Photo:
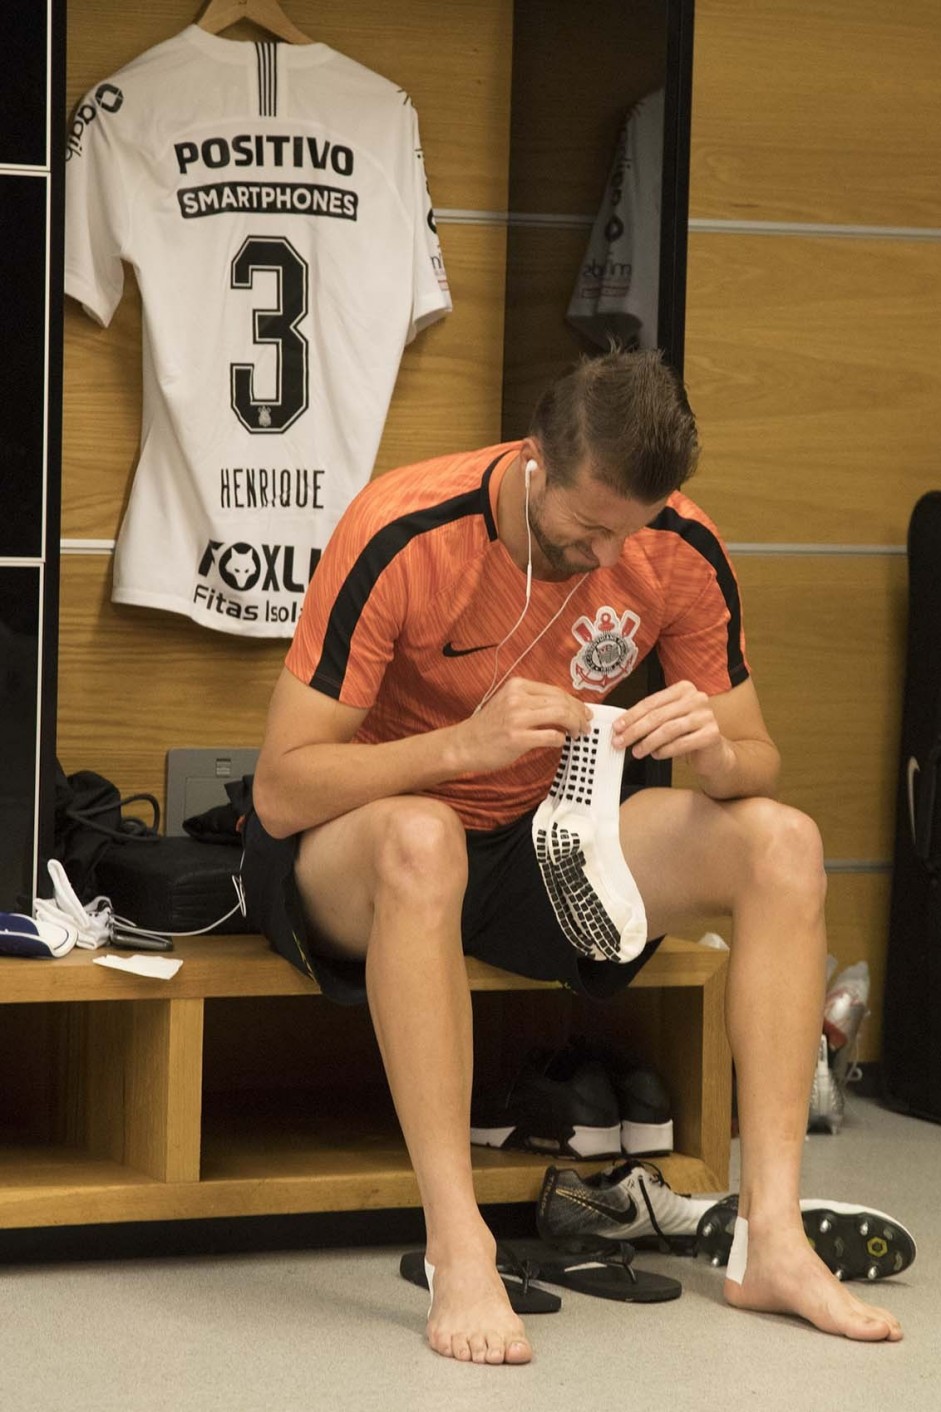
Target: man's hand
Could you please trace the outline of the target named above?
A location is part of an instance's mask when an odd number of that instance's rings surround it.
[[[686,758],[698,776],[701,788],[712,798],[723,799],[774,793],[781,761],[765,724],[753,683],[750,678],[727,691],[711,698],[688,681],[679,682],[642,700],[615,721],[612,736],[614,746],[631,750],[635,758],[652,757],[659,760]]]
[[[658,760],[686,757],[698,774],[707,777],[719,775],[735,766],[735,752],[731,742],[722,735],[710,698],[688,681],[681,681],[640,701],[613,724],[612,742],[616,748],[630,749],[635,758],[651,757]]]
[[[504,768],[532,749],[562,747],[566,733],[576,736],[588,730],[591,718],[589,708],[559,688],[516,677],[508,680],[482,708],[458,726],[450,728],[461,773],[481,773]]]

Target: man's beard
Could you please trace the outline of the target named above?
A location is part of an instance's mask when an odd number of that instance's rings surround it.
[[[532,501],[528,510],[529,525],[532,536],[544,558],[550,566],[550,573],[542,576],[552,579],[566,579],[580,573],[589,572],[598,567],[596,562],[587,563],[569,558],[569,550],[550,539],[543,530],[540,515],[541,506],[545,493],[538,501]]]

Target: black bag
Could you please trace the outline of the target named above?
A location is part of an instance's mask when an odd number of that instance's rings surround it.
[[[97,866],[101,889],[110,899],[116,914],[145,929],[164,932],[244,933],[258,930],[239,910],[226,917],[239,902],[233,878],[240,873],[242,845],[227,843],[209,845],[187,836],[162,837],[155,849],[110,848]]]
[[[100,894],[108,897],[116,914],[144,929],[160,931],[185,932],[206,929],[218,933],[239,933],[257,930],[239,910],[226,917],[239,901],[233,877],[240,873],[242,850],[238,828],[251,800],[251,776],[226,784],[229,803],[183,822],[191,836],[165,837],[158,833],[160,814],[158,801],[151,794],[136,794],[122,798],[116,786],[100,774],[84,770],[67,777],[57,763],[54,857],[59,858],[81,902],[87,903]],[[151,805],[153,824],[123,814],[125,807],[139,801]]]
[[[164,932],[204,931],[208,934],[238,934],[258,931],[252,920],[238,908],[240,895],[232,878],[240,876],[242,854],[241,822],[251,805],[252,776],[244,776],[225,785],[228,802],[182,821],[188,835],[161,838],[155,850],[111,848],[103,855],[98,868],[99,879],[117,914],[144,928]]]
[[[908,533],[909,612],[900,763],[897,794],[896,827],[884,1001],[883,1085],[886,1102],[897,1110],[941,1122],[941,1024],[937,1023],[941,996],[941,491],[924,494],[913,510]]]
[[[53,856],[62,863],[71,884],[81,901],[87,904],[102,890],[98,878],[98,867],[101,859],[112,847],[131,844],[136,848],[143,844],[151,848],[159,841],[160,808],[155,796],[143,792],[122,798],[115,784],[96,772],[86,770],[67,775],[56,760]],[[152,823],[124,814],[125,807],[138,801],[151,806]]]

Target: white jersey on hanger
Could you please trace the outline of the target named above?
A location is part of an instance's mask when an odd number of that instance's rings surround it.
[[[135,268],[143,303],[143,414],[140,458],[115,553],[113,600],[185,614],[205,626],[251,636],[292,636],[310,574],[334,525],[371,472],[404,346],[419,329],[449,312],[451,304],[425,178],[416,114],[408,96],[387,80],[320,43],[302,46],[224,40],[192,27],[146,52],[82,100],[68,140],[65,287],[100,324],[108,325],[123,292],[123,259]]]
[[[661,199],[664,134],[664,92],[662,88],[637,102],[629,112],[618,141],[605,190],[567,312],[568,321],[603,349],[613,335],[626,347],[657,348],[660,257]]]

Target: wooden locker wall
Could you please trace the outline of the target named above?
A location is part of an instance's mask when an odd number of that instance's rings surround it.
[[[785,755],[781,797],[809,811],[821,826],[830,872],[828,911],[831,949],[842,965],[868,959],[874,988],[860,1057],[874,1060],[880,1049],[880,1002],[885,953],[903,677],[906,567],[902,554],[909,515],[917,496],[941,482],[936,429],[941,393],[941,30],[934,0],[891,6],[880,0],[696,0],[686,375],[703,434],[704,458],[691,490],[736,547],[752,667],[770,726]]]

